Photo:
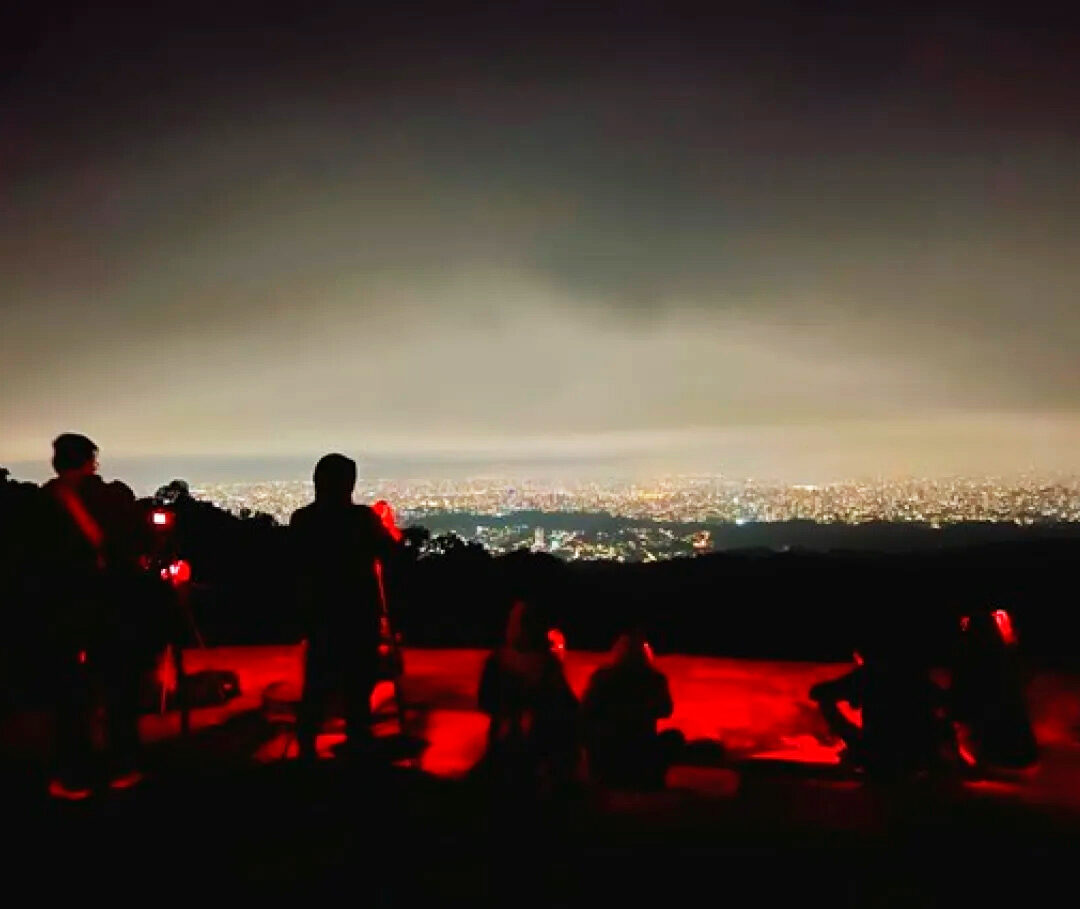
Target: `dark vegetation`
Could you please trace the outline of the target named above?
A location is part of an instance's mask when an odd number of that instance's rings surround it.
[[[1058,525],[989,543],[976,532],[968,545],[955,538],[936,548],[895,545],[904,528],[872,530],[891,535],[890,551],[835,549],[829,551],[745,549],[644,564],[565,562],[546,554],[521,551],[497,557],[449,532],[433,537],[426,527],[408,528],[403,556],[392,572],[390,595],[394,619],[409,646],[490,647],[499,639],[511,597],[524,595],[545,605],[572,649],[607,649],[627,622],[643,623],[657,651],[804,660],[847,659],[861,631],[869,625],[894,631],[935,659],[944,657],[953,643],[959,618],[969,607],[993,605],[1010,609],[1028,659],[1046,665],[1069,666],[1079,662],[1080,619],[1074,602],[1080,538],[1076,525]],[[209,645],[291,642],[299,638],[299,622],[292,599],[286,528],[263,514],[236,515],[191,497],[183,483],[172,483],[139,503],[148,516],[154,507],[167,506],[176,517],[163,544],[192,565],[191,605],[199,628]],[[34,578],[27,571],[25,526],[31,521],[38,487],[6,479],[0,486],[0,588],[5,652],[33,652]]]

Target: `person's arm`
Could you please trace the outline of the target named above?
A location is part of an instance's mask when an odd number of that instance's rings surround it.
[[[391,568],[404,548],[403,541],[398,539],[383,522],[375,510],[365,506],[370,524],[370,529],[375,557],[382,563],[384,571]]]
[[[150,550],[152,543],[152,532],[148,523],[138,505],[133,490],[121,481],[114,481],[111,485],[117,497],[120,520],[120,532],[125,550],[122,554],[123,559],[132,566],[138,565],[139,557]]]
[[[309,635],[313,597],[313,593],[304,537],[304,520],[299,512],[294,512],[290,517],[288,528],[288,541],[287,550],[295,597],[305,635]]]

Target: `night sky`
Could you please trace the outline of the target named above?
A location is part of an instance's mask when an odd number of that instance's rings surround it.
[[[253,5],[191,3],[138,12],[27,10],[6,29],[0,119],[0,463],[47,462],[50,439],[62,430],[88,433],[109,456],[316,455],[328,449],[375,455],[622,459],[654,471],[702,470],[810,481],[861,475],[1072,470],[1080,441],[1080,31],[1025,4],[996,16],[951,9],[885,14],[872,6],[746,4],[756,14],[696,16],[687,12],[503,3],[486,10],[395,4],[390,12],[304,3],[284,15]]]

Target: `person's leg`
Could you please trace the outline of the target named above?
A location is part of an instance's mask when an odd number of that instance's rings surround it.
[[[55,725],[55,739],[53,781],[50,787],[54,794],[63,797],[81,797],[88,794],[93,783],[92,709],[93,705],[92,686],[88,668],[85,664],[85,657],[65,653],[57,656],[55,675],[52,683],[55,687],[53,698]]]
[[[139,728],[140,687],[142,679],[141,669],[137,662],[129,656],[119,654],[106,669],[104,679],[109,752],[111,765],[110,770],[114,787],[120,787],[137,782],[141,775],[142,749]]]
[[[370,646],[366,652],[345,662],[344,673],[344,703],[346,736],[349,749],[358,753],[369,749],[373,740],[371,701],[377,682],[377,667],[375,646]]]
[[[324,718],[325,707],[331,688],[331,675],[328,656],[324,647],[318,646],[310,640],[305,656],[303,684],[300,703],[298,708],[296,736],[300,757],[304,759],[314,759],[316,755],[316,738]]]

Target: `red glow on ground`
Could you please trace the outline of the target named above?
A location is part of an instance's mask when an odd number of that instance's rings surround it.
[[[671,768],[668,786],[726,798],[737,792],[747,764],[777,765],[768,772],[785,774],[784,764],[804,766],[792,779],[815,781],[814,766],[822,768],[822,782],[831,794],[836,789],[840,744],[831,739],[819,712],[807,695],[810,686],[848,671],[850,664],[807,663],[659,655],[655,665],[668,676],[675,707],[673,716],[658,725],[681,730],[688,742],[687,762]],[[410,713],[409,737],[417,746],[400,760],[436,776],[455,778],[467,772],[483,753],[488,720],[476,707],[477,684],[487,650],[404,650],[403,696]],[[185,670],[192,673],[208,669],[232,669],[239,677],[240,695],[226,705],[193,709],[190,726],[193,733],[216,726],[245,711],[258,711],[266,718],[268,735],[228,742],[256,762],[277,761],[295,754],[295,704],[300,696],[303,648],[296,646],[197,648],[184,651]],[[1043,754],[1037,769],[1008,782],[966,782],[963,788],[995,797],[1002,795],[1080,810],[1080,748],[1076,743],[1075,723],[1080,711],[1080,679],[1058,674],[1038,675],[1029,690],[1033,721]],[[372,696],[376,735],[391,742],[400,732],[392,682],[381,681]],[[564,666],[572,688],[580,696],[593,671],[610,660],[610,654],[566,650]],[[150,745],[180,735],[179,713],[171,709],[145,715],[139,720],[142,739]],[[330,760],[343,737],[342,723],[331,718],[316,742],[319,754]],[[166,685],[173,686],[171,658],[158,667]],[[47,746],[47,737],[26,739],[18,748]],[[11,734],[0,741],[14,748],[17,740]]]
[[[758,760],[780,760],[798,763],[828,765],[837,765],[841,762],[839,755],[842,748],[840,744],[830,745],[824,744],[811,735],[798,735],[796,736],[784,736],[782,740],[785,747],[768,751],[756,752],[750,756]]]
[[[54,780],[49,783],[48,791],[50,796],[69,801],[81,801],[89,798],[92,794],[92,790],[88,789],[75,789],[66,787],[58,780]]]
[[[112,789],[120,791],[132,788],[140,783],[144,779],[144,775],[140,772],[136,771],[131,772],[115,778],[111,780],[109,784]]]

